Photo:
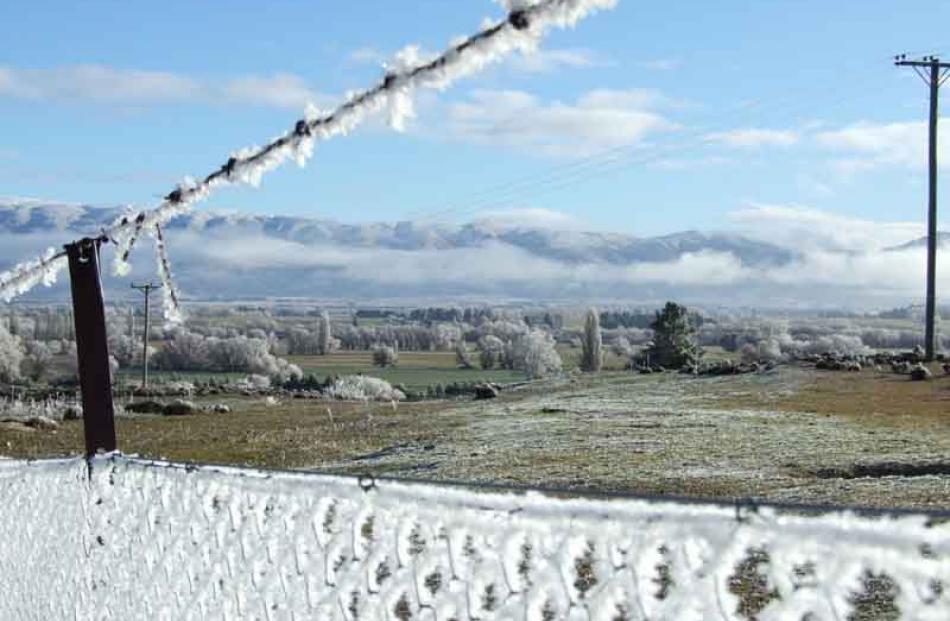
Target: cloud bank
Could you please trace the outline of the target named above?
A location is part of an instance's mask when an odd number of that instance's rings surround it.
[[[171,72],[130,69],[94,64],[78,64],[45,69],[26,69],[0,65],[0,97],[33,102],[75,103],[80,102],[120,105],[153,105],[175,103],[236,104],[301,109],[308,103],[326,102],[329,98],[310,89],[305,80],[299,76],[287,73],[239,76],[227,79],[201,79]]]

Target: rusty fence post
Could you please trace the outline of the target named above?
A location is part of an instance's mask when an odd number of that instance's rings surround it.
[[[114,451],[117,446],[114,419],[114,409],[104,304],[100,274],[99,251],[101,240],[87,238],[65,246],[68,256],[76,340],[78,368],[82,403],[86,454],[91,457],[100,450]]]

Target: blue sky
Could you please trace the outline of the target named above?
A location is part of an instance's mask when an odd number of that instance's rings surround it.
[[[420,95],[417,117],[406,133],[394,133],[379,119],[349,136],[322,143],[305,170],[291,165],[268,176],[260,189],[230,188],[220,191],[204,206],[363,221],[435,216],[463,221],[514,208],[560,212],[587,227],[641,234],[734,227],[751,207],[788,207],[874,221],[922,221],[926,198],[924,156],[925,87],[912,72],[891,66],[894,53],[950,52],[944,31],[950,20],[950,3],[943,1],[686,1],[666,3],[620,0],[619,6],[546,39],[538,57],[518,57],[441,92]],[[291,126],[308,99],[328,108],[346,91],[370,85],[381,74],[380,63],[410,42],[438,52],[455,36],[476,32],[483,17],[502,15],[501,8],[487,0],[363,0],[356,2],[11,2],[0,5],[5,40],[0,58],[0,195],[100,204],[152,204],[185,175],[203,175],[218,167],[232,150],[264,141]]]

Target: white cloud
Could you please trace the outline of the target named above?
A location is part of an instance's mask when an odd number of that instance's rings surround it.
[[[845,155],[834,163],[841,172],[850,173],[872,170],[884,166],[901,166],[923,169],[927,160],[927,124],[923,122],[898,122],[882,124],[865,122],[860,122],[844,128],[817,133],[815,137],[817,144],[829,150],[839,152]],[[939,157],[942,166],[950,166],[950,144],[944,138],[938,141]],[[939,125],[939,134],[944,135],[950,128],[946,119],[941,119]]]
[[[266,76],[249,75],[223,80],[203,80],[170,72],[123,69],[101,65],[86,64],[65,66],[47,69],[23,69],[0,66],[0,99],[5,98],[43,102],[51,101],[63,103],[86,102],[125,105],[148,105],[187,102],[252,104],[285,108],[302,108],[308,102],[325,102],[326,98],[308,88],[304,80],[298,76],[282,73]]]
[[[44,69],[20,69],[9,67],[0,67],[0,96],[36,101],[55,100],[61,101],[84,100],[99,102],[109,101],[127,103],[178,101],[189,100],[200,94],[202,87],[196,80],[168,72],[119,69],[107,66],[86,64]]]
[[[562,67],[569,68],[582,68],[607,65],[608,63],[591,50],[581,48],[550,49],[540,49],[530,52],[516,55],[511,57],[510,63],[515,69],[531,73],[551,73]]]
[[[887,304],[917,299],[923,292],[924,250],[916,249],[897,252],[874,251],[847,253],[810,249],[788,264],[764,267],[747,266],[728,252],[706,251],[685,254],[674,260],[662,262],[641,262],[624,265],[600,263],[569,263],[542,257],[503,243],[489,242],[481,246],[445,249],[403,250],[342,246],[313,246],[291,241],[259,238],[189,240],[187,233],[176,233],[175,247],[192,258],[181,265],[202,265],[202,271],[229,270],[235,279],[234,270],[286,270],[287,283],[273,282],[274,294],[290,282],[321,272],[355,283],[366,283],[381,287],[404,287],[406,291],[444,287],[454,290],[461,287],[473,294],[489,291],[567,291],[576,288],[609,293],[618,296],[644,294],[642,287],[670,288],[688,296],[703,292],[705,299],[734,301],[742,295],[742,303],[816,305],[829,303],[859,306],[880,301]],[[941,256],[938,274],[940,288],[950,286],[950,259]]]
[[[602,89],[583,94],[573,104],[559,101],[544,102],[534,95],[521,91],[480,90],[473,92],[468,100],[451,104],[448,109],[445,127],[441,134],[453,139],[480,144],[501,145],[540,155],[574,157],[593,154],[610,148],[636,144],[652,133],[674,130],[677,126],[654,109],[664,100],[657,92],[648,90],[631,90],[621,91]]]
[[[739,225],[743,233],[762,240],[795,249],[838,252],[862,252],[894,246],[924,236],[924,224],[913,222],[883,222],[845,216],[817,209],[795,205],[755,204],[729,214],[729,219]]]
[[[791,146],[797,144],[800,138],[797,132],[789,130],[779,130],[755,128],[741,128],[727,131],[711,133],[705,136],[706,141],[734,148],[755,148],[765,146]]]
[[[284,108],[302,109],[309,103],[316,103],[320,101],[326,101],[326,97],[313,92],[301,77],[291,74],[282,73],[271,76],[247,76],[234,79],[225,84],[224,91],[228,99],[238,103],[247,103]]]

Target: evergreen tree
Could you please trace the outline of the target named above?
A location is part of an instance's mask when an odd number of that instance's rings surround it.
[[[654,332],[653,341],[647,351],[650,363],[669,368],[675,368],[698,362],[702,355],[702,351],[695,341],[695,328],[691,325],[689,313],[686,307],[677,304],[673,302],[668,302],[661,311],[657,311],[655,319],[651,326]]]

